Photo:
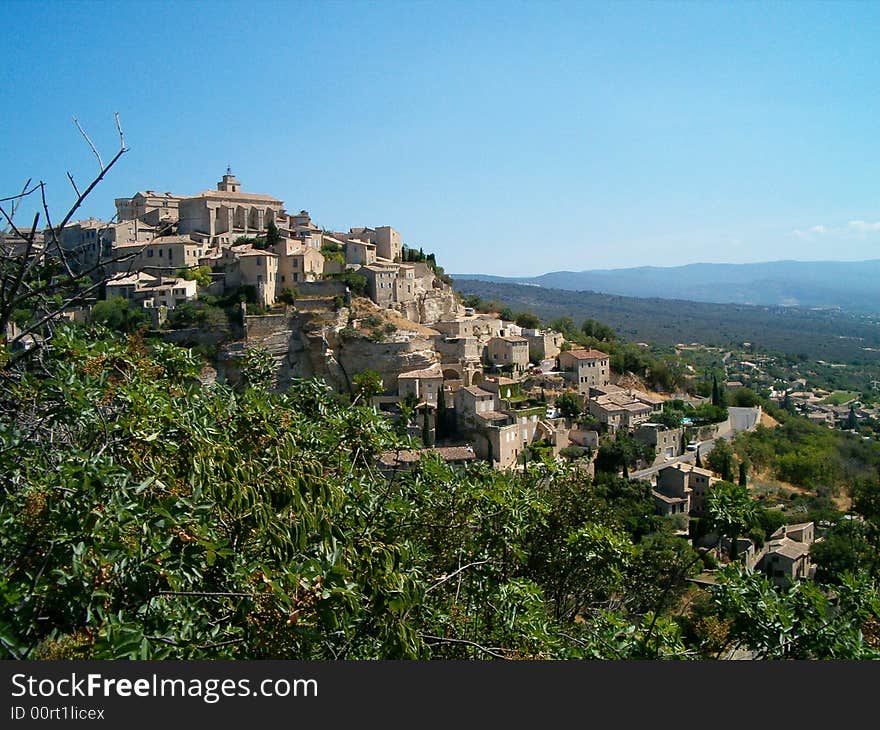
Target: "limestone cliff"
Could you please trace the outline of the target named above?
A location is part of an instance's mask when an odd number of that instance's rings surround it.
[[[292,308],[282,314],[245,317],[244,340],[223,346],[218,356],[218,375],[234,383],[239,379],[238,366],[247,347],[258,348],[270,354],[277,362],[277,386],[281,391],[288,386],[292,378],[321,377],[337,392],[349,393],[354,375],[372,369],[380,374],[388,393],[396,392],[398,374],[410,370],[423,369],[440,360],[432,345],[437,332],[388,311],[381,310],[367,300],[355,299],[351,308],[342,308],[336,311],[298,311]]]

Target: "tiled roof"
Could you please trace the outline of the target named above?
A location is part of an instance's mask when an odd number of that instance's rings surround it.
[[[588,360],[608,358],[609,355],[600,351],[592,349],[580,349],[576,350],[572,350],[568,351],[568,355],[580,360]]]
[[[466,391],[472,395],[479,397],[491,397],[494,395],[490,392],[482,389],[476,386],[467,386],[462,388],[462,390]]]
[[[414,370],[398,374],[398,379],[434,378],[442,378],[442,371],[440,365],[434,364],[428,368],[420,370]]]
[[[236,200],[256,202],[269,202],[281,204],[283,201],[268,195],[251,193],[222,191],[216,190],[208,190],[191,197],[182,199],[183,201],[203,198]]]

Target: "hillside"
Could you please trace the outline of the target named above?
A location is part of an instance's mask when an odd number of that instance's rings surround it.
[[[696,341],[709,345],[725,346],[747,341],[759,348],[824,360],[854,362],[880,362],[880,327],[874,319],[833,310],[814,310],[798,307],[779,307],[705,303],[678,299],[641,298],[504,283],[455,279],[455,290],[465,294],[476,294],[485,300],[494,300],[517,311],[530,310],[546,322],[561,316],[570,316],[577,324],[587,318],[594,318],[613,327],[628,340],[670,344]]]
[[[674,296],[702,302],[747,304],[775,306],[838,307],[854,313],[880,313],[880,289],[876,284],[880,271],[880,260],[856,262],[812,262],[784,261],[744,264],[719,264],[699,263],[676,267],[643,267],[611,270],[557,271],[534,277],[508,278],[477,274],[455,274],[456,281],[475,279],[500,283],[519,283],[566,290],[602,292],[624,296],[665,298]]]

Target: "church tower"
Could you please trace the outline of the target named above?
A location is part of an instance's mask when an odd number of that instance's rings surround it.
[[[228,166],[225,175],[223,175],[222,179],[217,185],[218,191],[236,193],[241,191],[241,184],[232,173],[230,165]]]

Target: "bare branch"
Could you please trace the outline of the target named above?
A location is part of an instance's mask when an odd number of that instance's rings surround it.
[[[21,193],[17,195],[4,198],[0,198],[0,203],[5,202],[11,201],[15,201],[21,199],[30,195],[38,189],[40,185],[37,185],[30,189],[31,190],[26,190]],[[30,180],[27,181],[30,182]]]
[[[77,117],[73,117],[73,121],[76,126],[87,143],[95,155],[99,163],[99,166],[103,172],[104,168],[104,165],[101,157],[98,151],[76,118]]]
[[[115,112],[114,115],[119,136],[120,140],[120,150],[126,150],[123,132],[121,126],[120,120],[118,112]]]
[[[443,576],[435,583],[425,590],[426,594],[467,569],[473,567],[493,562],[490,558],[486,560],[478,561],[467,564],[459,568],[448,575]]]
[[[490,648],[468,640],[448,638],[424,634],[418,634],[423,639],[437,642],[467,645],[492,656],[501,659],[508,659],[508,655],[498,653],[510,651],[500,647],[494,647]]]
[[[69,171],[68,170],[67,175],[67,176],[74,190],[78,197],[80,194],[80,192],[77,187],[73,177]]]

